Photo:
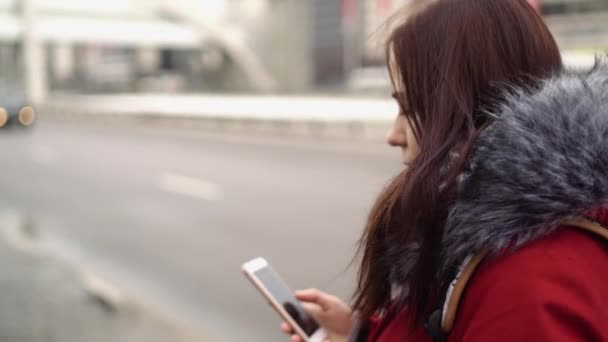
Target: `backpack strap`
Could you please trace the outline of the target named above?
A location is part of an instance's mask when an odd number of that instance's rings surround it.
[[[444,334],[449,334],[453,327],[458,311],[459,304],[469,282],[474,275],[476,270],[488,254],[487,249],[466,259],[463,263],[458,274],[455,279],[450,285],[443,308],[443,316],[441,322],[441,329]],[[587,231],[608,241],[608,228],[598,223],[583,217],[574,218],[562,221],[561,226],[572,227]]]
[[[463,264],[458,274],[450,285],[443,308],[443,314],[441,324],[442,332],[449,333],[452,329],[457,314],[459,303],[469,282],[473,276],[478,267],[488,254],[488,250],[486,250],[468,258]]]
[[[608,227],[603,226],[597,222],[588,219],[583,217],[578,217],[563,221],[561,225],[564,226],[574,227],[583,230],[587,231],[608,241]]]

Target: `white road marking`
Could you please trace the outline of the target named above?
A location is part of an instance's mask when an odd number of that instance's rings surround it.
[[[162,190],[167,192],[196,198],[208,201],[217,201],[221,199],[223,194],[220,185],[206,180],[189,177],[173,173],[168,172],[161,174],[159,180],[159,186]]]

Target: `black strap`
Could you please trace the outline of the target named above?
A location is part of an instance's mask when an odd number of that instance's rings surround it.
[[[369,326],[370,325],[366,324],[360,327],[358,332],[351,337],[352,338],[348,340],[351,342],[366,342],[369,336]]]
[[[424,325],[426,334],[432,339],[432,342],[443,342],[447,341],[448,334],[445,333],[442,328],[443,314],[443,305],[447,298],[447,285],[446,288],[440,291],[441,295],[439,299],[439,308],[432,312],[427,319]],[[459,267],[453,266],[448,268],[446,279],[454,279],[457,275],[459,271]]]
[[[442,330],[442,318],[443,314],[441,309],[433,311],[424,324],[426,333],[430,336],[433,342],[445,342],[447,339],[447,337]]]

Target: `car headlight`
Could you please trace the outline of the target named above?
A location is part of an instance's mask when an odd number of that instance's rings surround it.
[[[35,113],[32,107],[31,106],[27,106],[22,108],[19,112],[18,119],[20,123],[24,126],[30,126],[35,120]]]
[[[8,113],[6,110],[6,109],[0,107],[0,127],[1,127],[5,126],[8,121]]]

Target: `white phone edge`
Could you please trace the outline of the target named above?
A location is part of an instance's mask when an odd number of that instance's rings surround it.
[[[247,277],[269,302],[271,305],[287,323],[291,325],[295,332],[307,342],[323,342],[327,339],[327,334],[325,330],[321,328],[317,329],[309,338],[306,334],[296,322],[291,317],[285,309],[276,301],[272,295],[258,279],[254,273],[259,270],[265,267],[269,267],[269,263],[262,257],[259,257],[246,262],[242,266],[242,270]]]

